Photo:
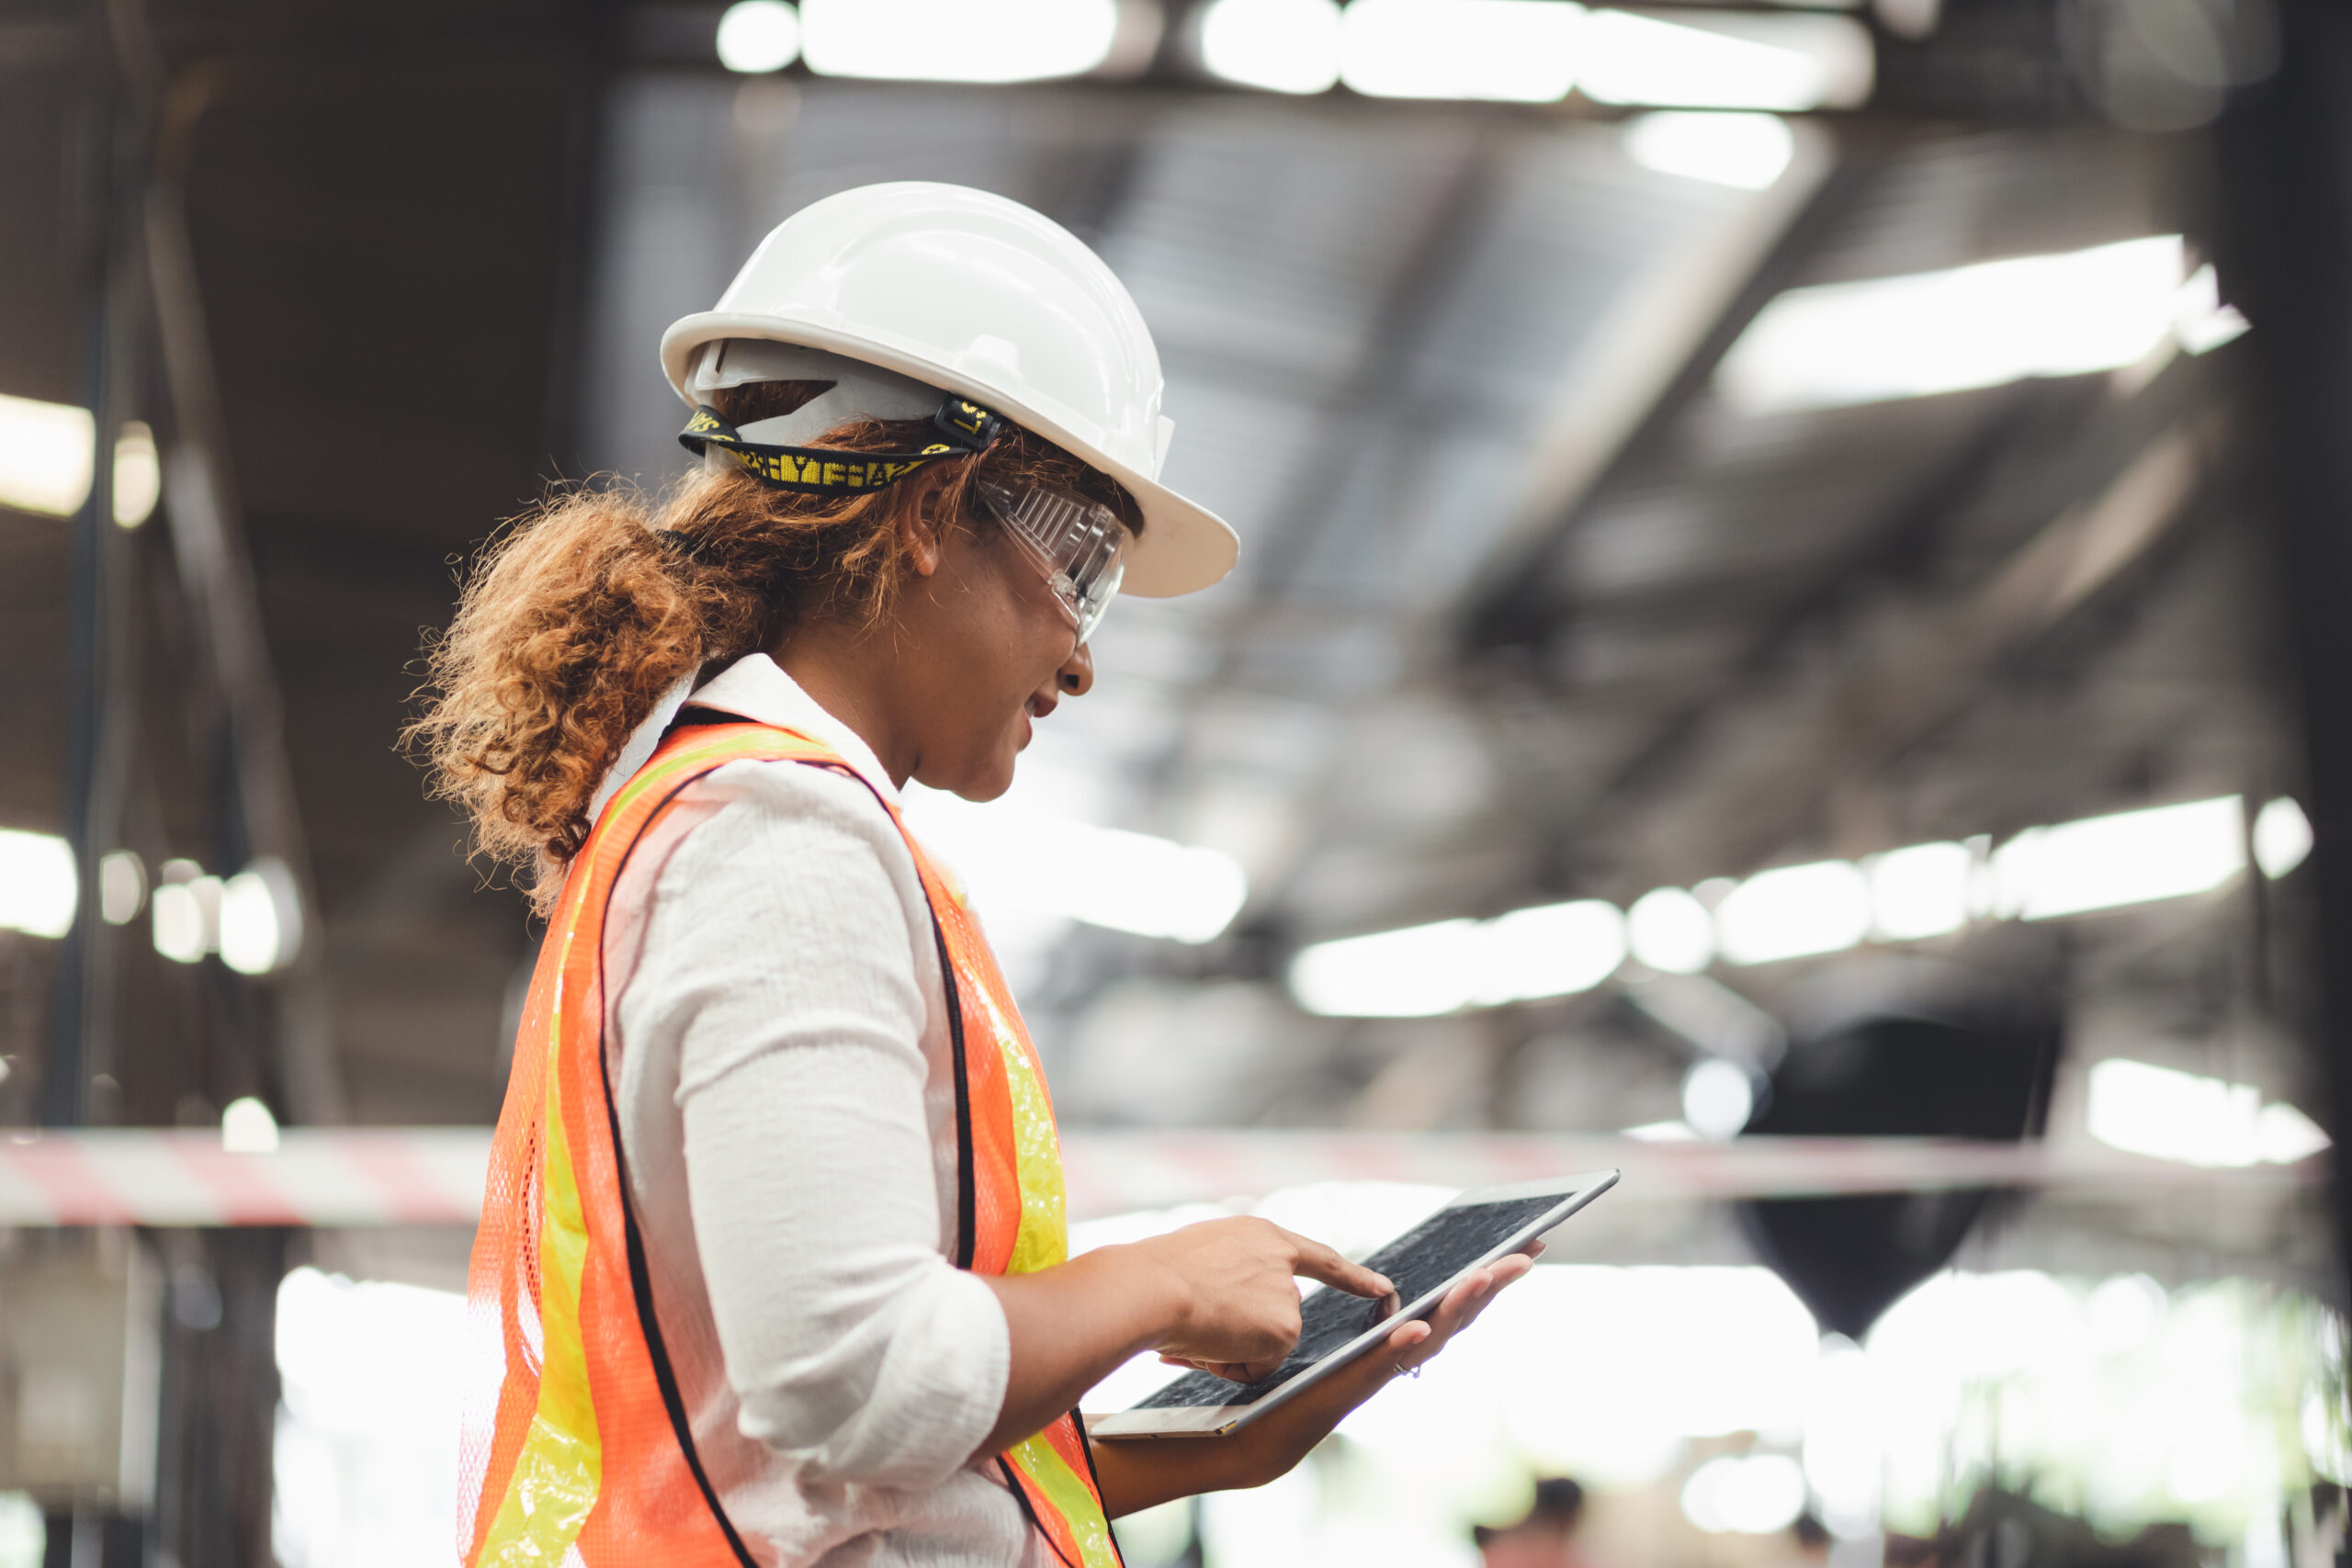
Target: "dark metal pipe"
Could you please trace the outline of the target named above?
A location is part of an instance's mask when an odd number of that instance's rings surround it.
[[[2316,886],[2316,1015],[2309,1025],[2323,1067],[2326,1129],[2336,1143],[2335,1204],[2339,1258],[2352,1258],[2352,1186],[2343,1152],[2352,1133],[2352,13],[2332,0],[2282,0],[2280,68],[2271,79],[2246,91],[2217,127],[2218,265],[2226,296],[2250,319],[2247,431],[2253,494],[2271,537],[2301,697],[2314,845],[2309,874]]]

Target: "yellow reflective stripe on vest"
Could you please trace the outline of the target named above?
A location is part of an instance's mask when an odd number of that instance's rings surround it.
[[[1037,1484],[1067,1523],[1080,1551],[1082,1562],[1077,1568],[1121,1568],[1120,1559],[1112,1542],[1107,1522],[1091,1490],[1041,1432],[1007,1450],[1004,1457]]]
[[[979,998],[988,1012],[1004,1067],[1014,1125],[1014,1142],[1021,1195],[1021,1221],[1005,1270],[1010,1274],[1026,1273],[1057,1265],[1067,1259],[1067,1202],[1057,1127],[1034,1057],[1022,1045],[1014,1026],[1001,1016],[987,987],[978,986]]]
[[[543,1348],[537,1412],[479,1559],[483,1568],[552,1568],[562,1562],[595,1503],[601,1483],[602,1441],[594,1409],[580,1319],[582,1279],[589,1238],[566,1135],[560,1100],[560,1001],[550,1016],[541,1159],[540,1301]]]
[[[1058,1265],[1068,1257],[1067,1199],[1056,1122],[1035,1055],[1023,1045],[1020,1032],[1001,1013],[990,990],[985,985],[973,987],[987,1013],[1003,1066],[1014,1127],[1014,1143],[1021,1196],[1021,1219],[1005,1272],[1020,1275]],[[1006,1450],[1003,1458],[1030,1480],[1067,1527],[1081,1558],[1072,1568],[1123,1568],[1105,1516],[1091,1487],[1079,1476],[1042,1432]]]
[[[708,760],[681,755],[649,764],[631,776],[615,795],[600,816],[597,826],[620,817],[646,795],[666,790],[674,783],[695,773],[712,771]]]

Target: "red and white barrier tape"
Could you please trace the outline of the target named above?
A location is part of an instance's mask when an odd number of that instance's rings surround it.
[[[2293,1166],[2211,1170],[2083,1144],[2013,1145],[1903,1139],[1745,1139],[1730,1144],[1658,1144],[1611,1136],[1239,1131],[1072,1132],[1063,1140],[1073,1219],[1240,1198],[1329,1180],[1386,1180],[1464,1189],[1617,1167],[1624,1171],[1617,1200],[1811,1196],[1990,1186],[2143,1192],[2229,1185],[2290,1186],[2322,1179],[2327,1167],[2316,1156]],[[227,1153],[213,1131],[99,1130],[0,1133],[0,1225],[47,1226],[74,1224],[366,1226],[403,1224],[473,1224],[480,1211],[491,1134],[485,1128],[284,1129],[275,1153]]]
[[[2230,1184],[2291,1185],[2323,1179],[2326,1166],[2314,1158],[2291,1168],[2205,1168],[2135,1156],[2096,1145],[2007,1145],[1893,1138],[1747,1138],[1730,1143],[1655,1143],[1617,1136],[1477,1133],[1430,1134],[1216,1131],[1067,1134],[1064,1146],[1074,1217],[1125,1213],[1328,1181],[1375,1179],[1460,1188],[1501,1184],[1613,1168],[1624,1172],[1614,1200],[1798,1197],[1995,1186],[2131,1192]]]
[[[256,1225],[326,1226],[475,1223],[481,1209],[491,1134],[486,1128],[285,1129],[275,1153],[228,1153],[217,1131],[93,1130],[0,1133],[0,1225],[135,1224],[165,1226]]]

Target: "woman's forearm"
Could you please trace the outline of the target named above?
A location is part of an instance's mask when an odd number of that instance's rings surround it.
[[[1092,1440],[1091,1447],[1106,1516],[1114,1519],[1175,1499],[1216,1491],[1258,1485],[1273,1477],[1258,1473],[1263,1463],[1246,1433],[1234,1437],[1188,1437],[1172,1438]]]
[[[1233,1436],[1101,1440],[1092,1445],[1107,1516],[1114,1518],[1177,1498],[1215,1491],[1261,1486],[1288,1472],[1350,1412],[1394,1377],[1394,1362],[1378,1347],[1306,1393]]]
[[[1099,1440],[1092,1447],[1107,1516],[1114,1518],[1177,1498],[1208,1492],[1261,1486],[1284,1473],[1335,1427],[1341,1417],[1394,1377],[1394,1363],[1378,1348],[1234,1436]]]
[[[978,1451],[988,1456],[1018,1443],[1072,1409],[1085,1391],[1139,1351],[1158,1342],[1185,1310],[1182,1280],[1132,1247],[1105,1247],[1054,1268],[1029,1274],[984,1277],[1004,1312],[1011,1344],[1007,1387],[1001,1417]]]

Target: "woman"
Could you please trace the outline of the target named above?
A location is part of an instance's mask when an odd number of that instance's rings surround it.
[[[471,1278],[481,1406],[468,1428],[461,1547],[468,1563],[1115,1564],[1106,1517],[1204,1490],[1261,1483],[1287,1470],[1351,1407],[1436,1351],[1525,1260],[1486,1270],[1348,1371],[1232,1438],[1090,1446],[1071,1410],[1083,1391],[1137,1351],[1246,1379],[1272,1369],[1298,1333],[1297,1275],[1372,1297],[1389,1284],[1317,1243],[1255,1218],[1225,1219],[1067,1261],[1058,1147],[1035,1055],[962,897],[899,824],[897,794],[910,778],[981,801],[1002,793],[1035,725],[1093,682],[1088,637],[1114,592],[1177,594],[1216,581],[1235,558],[1230,529],[1156,482],[1166,443],[1156,351],[1124,288],[1074,237],[1018,204],[955,186],[899,184],[847,193],[805,209],[772,233],[715,310],[673,327],[662,354],[706,465],[655,510],[626,492],[562,494],[504,536],[478,566],[434,659],[435,703],[417,730],[487,851],[525,869],[549,926],[515,1051]]]

